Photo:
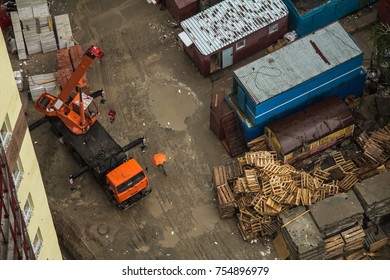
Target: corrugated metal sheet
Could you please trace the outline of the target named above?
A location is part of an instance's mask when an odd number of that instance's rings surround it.
[[[262,102],[315,77],[349,60],[362,54],[362,51],[349,35],[338,22],[336,22],[328,26],[296,41],[235,71],[234,73],[245,88],[247,92],[257,104]]]
[[[268,126],[268,127],[274,134],[281,145],[284,154],[287,154],[303,146],[321,138],[329,134],[355,123],[351,111],[344,102],[335,96],[318,103],[304,110],[298,112],[288,117],[275,122]]]
[[[282,18],[288,15],[288,10],[284,3],[280,0],[226,0],[210,8],[201,12],[186,20],[181,22],[181,26],[194,43],[199,50],[204,55],[208,55],[266,26],[277,20]]]

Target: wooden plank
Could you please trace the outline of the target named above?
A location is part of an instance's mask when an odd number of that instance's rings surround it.
[[[282,234],[280,232],[273,241],[273,246],[279,259],[284,260],[285,260],[289,257],[290,253]]]
[[[287,227],[286,226],[295,221],[301,217],[311,211],[309,210],[308,210],[304,212],[292,219],[287,222],[283,225],[282,224],[281,228]]]

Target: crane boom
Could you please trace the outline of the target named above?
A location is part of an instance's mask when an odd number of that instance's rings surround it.
[[[57,117],[75,134],[85,134],[88,130],[96,121],[100,114],[96,106],[93,101],[94,97],[88,96],[83,93],[80,88],[80,83],[82,78],[92,64],[96,59],[100,59],[104,56],[104,52],[95,46],[91,46],[84,54],[79,64],[65,86],[57,97],[45,92],[36,100],[34,104],[37,110],[49,117]],[[91,112],[88,107],[92,102],[97,110]],[[75,88],[77,93],[73,99],[69,100],[70,96]]]
[[[96,58],[101,59],[105,53],[95,46],[91,46],[84,54],[84,55],[81,61],[70,78],[67,83],[58,96],[58,100],[59,99],[65,102],[69,97],[72,92],[75,88],[75,87],[80,86],[80,81],[88,70],[91,65],[95,60]]]

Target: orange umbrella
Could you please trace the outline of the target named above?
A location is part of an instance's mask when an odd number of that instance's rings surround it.
[[[155,154],[153,158],[153,163],[157,166],[163,165],[164,164],[166,160],[166,156],[164,154],[160,153],[156,154]]]

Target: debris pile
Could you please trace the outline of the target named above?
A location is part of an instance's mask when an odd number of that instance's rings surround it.
[[[235,214],[238,219],[238,227],[244,240],[250,241],[258,237],[271,236],[275,234],[279,228],[278,217],[281,213],[286,214],[293,208],[297,206],[306,206],[316,213],[315,209],[320,208],[322,204],[310,206],[327,198],[337,196],[332,200],[326,200],[323,205],[342,199],[344,203],[347,197],[354,205],[350,210],[347,204],[340,206],[348,209],[338,211],[346,215],[335,214],[339,219],[331,223],[325,222],[318,227],[323,237],[329,237],[362,222],[364,212],[368,210],[370,217],[383,214],[390,210],[387,200],[379,202],[370,208],[370,203],[361,205],[352,188],[360,181],[386,171],[389,167],[390,151],[390,124],[385,127],[374,132],[369,137],[367,133],[361,134],[356,140],[364,151],[362,155],[346,160],[341,152],[336,152],[332,154],[334,164],[326,168],[322,168],[321,163],[316,165],[310,172],[301,171],[277,159],[276,152],[267,150],[264,135],[248,143],[249,151],[243,156],[223,166],[213,168],[213,180],[218,198],[218,206],[222,218],[232,218]],[[337,211],[336,207],[326,207],[327,211]],[[319,218],[314,216],[314,220],[320,223]],[[373,213],[374,208],[381,212]]]
[[[249,241],[260,236],[272,236],[278,228],[277,219],[278,214],[294,206],[310,205],[338,193],[341,184],[346,190],[350,186],[345,182],[336,180],[341,176],[333,177],[331,172],[318,169],[312,174],[303,171],[299,171],[290,165],[282,163],[276,159],[276,153],[272,151],[251,151],[227,165],[213,168],[213,181],[217,191],[218,201],[221,217],[226,218],[234,217],[233,206],[238,213],[238,225],[244,239]],[[264,143],[259,140],[260,146]]]

